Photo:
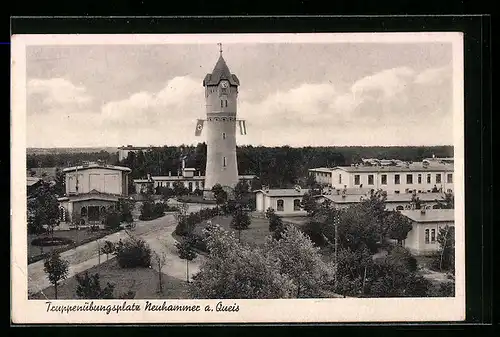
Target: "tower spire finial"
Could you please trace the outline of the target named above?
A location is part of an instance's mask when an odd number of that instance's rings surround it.
[[[221,57],[222,55],[222,51],[223,53],[222,47],[222,43],[218,43],[217,45],[219,46],[219,50]]]

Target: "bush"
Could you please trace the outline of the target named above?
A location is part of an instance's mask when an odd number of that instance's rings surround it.
[[[151,249],[144,240],[136,240],[130,239],[123,242],[121,239],[117,244],[115,250],[115,254],[118,260],[118,264],[123,268],[148,267],[151,265]]]
[[[155,203],[150,201],[145,201],[142,205],[141,209],[141,213],[139,219],[142,220],[152,220],[160,217],[164,215],[165,211],[165,205],[163,202],[159,202]]]
[[[209,208],[203,209],[197,212],[191,213],[189,215],[185,216],[180,219],[178,224],[176,227],[175,234],[182,236],[190,235],[196,224],[203,221],[210,219],[218,215],[218,210],[214,208]]]
[[[136,294],[135,291],[130,290],[128,291],[123,293],[119,295],[119,299],[134,299]]]
[[[114,211],[109,211],[104,221],[104,224],[107,229],[114,229],[119,228],[121,221],[121,215],[117,212],[113,210]]]
[[[108,282],[105,288],[103,289],[100,284],[100,277],[98,272],[91,276],[86,271],[83,276],[79,275],[76,275],[76,279],[78,283],[76,290],[76,294],[78,298],[85,299],[113,299],[113,293],[115,285]]]
[[[60,237],[42,237],[40,238],[36,238],[31,241],[31,245],[36,246],[59,246],[72,244],[75,242],[74,241],[68,238]]]

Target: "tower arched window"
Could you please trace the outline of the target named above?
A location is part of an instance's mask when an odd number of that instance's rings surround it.
[[[223,106],[223,100],[220,101],[221,105],[221,109]]]
[[[228,102],[229,101],[225,100],[225,107],[228,107]]]
[[[223,167],[226,167],[227,162],[226,164],[226,158],[224,155],[223,160]]]
[[[277,211],[284,211],[284,200],[282,199],[278,199],[277,202]]]
[[[222,138],[225,139],[226,139],[226,134],[224,131],[222,134]]]

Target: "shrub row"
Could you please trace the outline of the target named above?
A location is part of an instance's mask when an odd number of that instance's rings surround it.
[[[49,237],[51,236],[47,237],[36,238],[31,241],[31,245],[38,246],[55,246],[68,245],[74,243],[74,241],[68,238],[60,237]]]
[[[192,234],[194,228],[197,223],[210,219],[218,215],[218,210],[214,208],[208,208],[206,209],[201,209],[200,211],[191,213],[189,215],[185,216],[180,219],[178,224],[176,227],[175,233],[180,236],[183,236]]]
[[[159,202],[155,203],[150,201],[145,201],[142,205],[141,209],[141,213],[139,217],[140,220],[152,220],[160,217],[164,215],[165,211],[165,206],[166,206],[163,202]]]
[[[34,263],[38,261],[46,259],[52,252],[58,253],[60,254],[71,249],[75,248],[79,246],[96,240],[120,230],[119,228],[118,228],[111,231],[104,231],[98,235],[80,240],[78,243],[74,242],[65,246],[56,248],[48,252],[41,254],[33,256],[29,256],[28,259],[28,264]]]

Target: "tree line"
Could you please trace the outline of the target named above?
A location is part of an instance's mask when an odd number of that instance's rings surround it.
[[[240,174],[254,174],[260,177],[262,184],[277,188],[293,186],[306,176],[308,169],[316,167],[329,167],[347,165],[361,162],[361,158],[396,159],[407,161],[420,161],[427,157],[453,157],[453,146],[404,146],[384,147],[377,146],[367,147],[356,146],[348,147],[303,147],[297,148],[288,146],[274,147],[237,146],[238,167]],[[119,161],[117,153],[109,153],[104,151],[89,153],[27,154],[27,168],[76,165],[84,161],[94,161],[101,160],[109,164],[120,164],[132,169],[131,178],[136,179],[145,178],[147,174],[158,175],[178,174],[184,157],[186,166],[204,172],[205,168],[207,148],[206,143],[199,143],[195,146],[168,146],[151,148],[146,151],[130,152],[126,159]]]

